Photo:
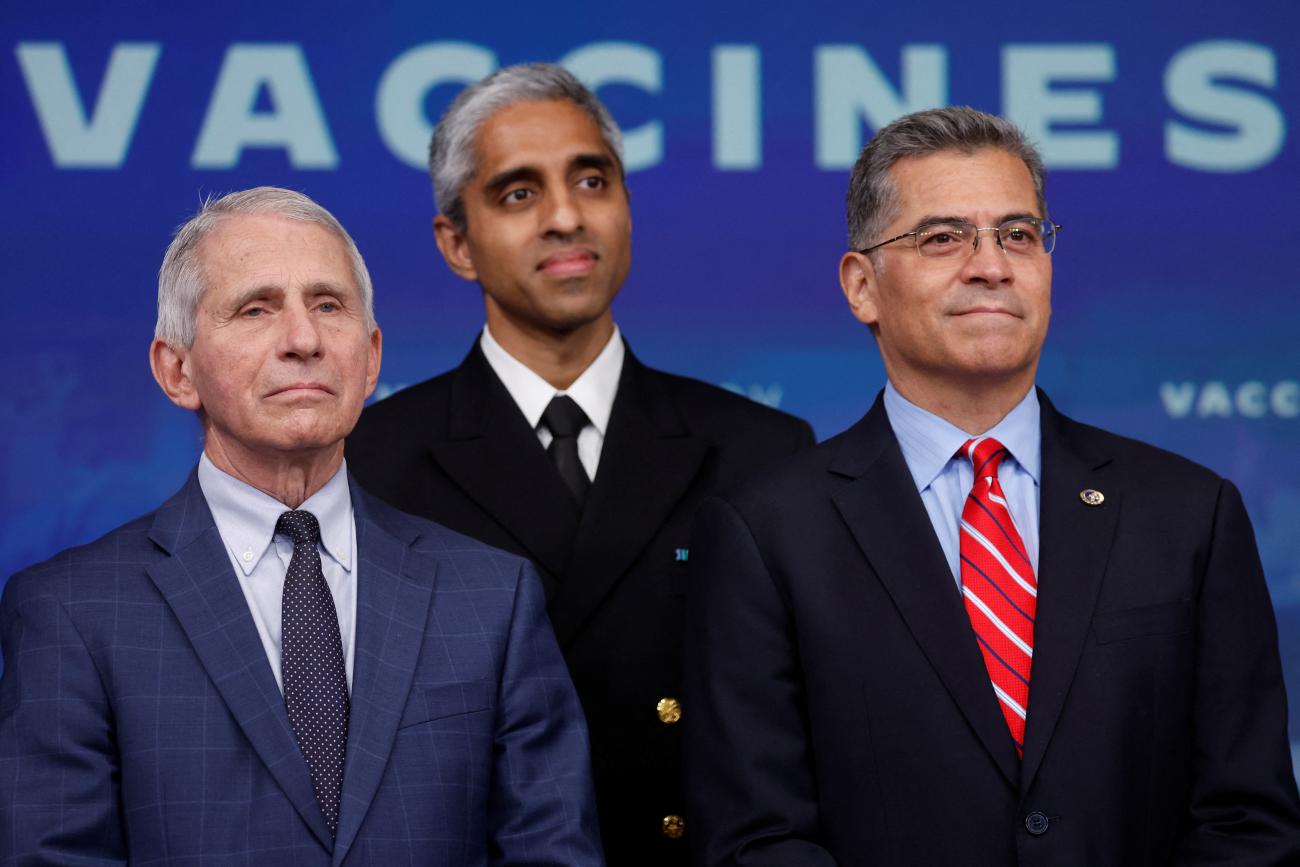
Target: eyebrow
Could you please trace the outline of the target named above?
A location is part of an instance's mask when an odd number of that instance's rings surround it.
[[[614,168],[614,160],[607,155],[599,153],[585,153],[576,155],[570,162],[570,171],[585,169],[597,169],[608,171]]]
[[[261,299],[275,299],[282,298],[287,294],[283,287],[277,284],[263,284],[246,290],[235,297],[230,304],[230,309],[234,311],[240,310],[250,302]],[[310,297],[322,295],[329,295],[337,297],[343,297],[354,291],[352,287],[342,286],[326,281],[315,281],[303,287],[306,294]]]
[[[536,168],[529,166],[524,166],[504,171],[494,176],[487,181],[485,188],[490,195],[494,195],[509,186],[519,181],[528,180],[536,180],[540,178],[540,173]]]
[[[1004,215],[998,220],[998,226],[1008,222],[1018,220],[1031,219],[1036,220],[1045,219],[1033,213],[1029,212],[1017,212]]]
[[[913,224],[913,231],[917,230],[926,225],[937,223],[967,223],[971,221],[964,216],[928,214],[924,216]]]
[[[493,176],[485,183],[485,190],[490,196],[494,196],[513,184],[522,181],[539,181],[542,177],[542,171],[533,166],[521,166],[516,168],[508,169]],[[612,158],[607,155],[599,153],[582,153],[574,156],[569,162],[568,172],[586,169],[598,169],[604,171],[611,171],[615,164]]]
[[[283,287],[273,284],[264,284],[247,289],[233,298],[229,304],[229,309],[235,313],[254,300],[271,298],[284,295]]]
[[[929,224],[940,223],[974,223],[967,216],[941,215],[926,215],[914,224],[914,230],[918,229]],[[1030,212],[1013,212],[1000,216],[994,225],[999,226],[1011,221],[1029,219],[1043,219]]]

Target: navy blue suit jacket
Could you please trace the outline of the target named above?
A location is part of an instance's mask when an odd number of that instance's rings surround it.
[[[352,486],[359,559],[355,663],[340,822],[336,841],[328,833],[263,646],[195,475],[157,512],[12,577],[0,603],[0,630],[6,667],[0,683],[0,858],[21,863],[259,863],[327,865],[373,863],[576,865],[601,863],[583,715],[546,618],[542,587],[528,562],[395,510]]]
[[[1043,395],[1039,590],[1024,759],[1019,762],[959,593],[880,400],[855,427],[700,509],[692,549],[693,596],[687,634],[686,739],[688,817],[698,863],[736,867],[1010,867],[1138,867],[1208,865],[1275,867],[1300,864],[1300,806],[1287,743],[1287,713],[1273,615],[1250,524],[1233,484],[1183,458],[1064,418]],[[1103,492],[1104,503],[1089,506],[1079,494],[1088,488]]]

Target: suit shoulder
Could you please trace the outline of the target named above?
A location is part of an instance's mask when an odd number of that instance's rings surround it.
[[[774,514],[793,514],[792,510],[802,512],[825,499],[834,486],[834,476],[828,471],[843,446],[846,434],[841,432],[835,436],[766,466],[743,479],[741,483],[720,492],[722,498],[743,512],[765,512],[772,510]]]
[[[657,377],[691,427],[705,431],[733,432],[748,437],[768,435],[796,439],[806,437],[811,442],[811,428],[805,420],[786,412],[762,404],[724,388],[689,377],[650,369],[651,374]]]
[[[32,595],[53,595],[63,598],[72,593],[75,580],[87,581],[97,567],[115,569],[133,563],[147,563],[156,557],[157,548],[148,537],[156,512],[151,512],[140,516],[106,533],[93,541],[64,549],[45,560],[27,567],[14,574],[3,587],[7,598],[28,598]]]
[[[356,441],[378,437],[389,443],[391,438],[413,428],[412,418],[426,418],[439,407],[445,406],[449,395],[454,369],[402,389],[372,404],[364,409],[354,430],[348,437],[349,447]]]
[[[469,576],[477,580],[488,579],[492,585],[514,584],[525,567],[531,567],[528,560],[465,535],[433,521],[398,510],[361,489],[365,502],[365,513],[368,519],[400,539],[408,541],[413,552],[442,561],[455,561],[455,573],[462,580]]]
[[[1154,488],[1170,488],[1188,492],[1201,489],[1216,490],[1226,481],[1219,473],[1186,457],[1152,444],[1061,416],[1061,429],[1067,439],[1081,444],[1090,451],[1112,459],[1122,468],[1126,478]]]
[[[345,453],[350,471],[368,487],[392,497],[418,483],[427,470],[425,454],[430,434],[439,435],[448,423],[452,370],[397,392],[367,407],[354,428],[345,439]]]

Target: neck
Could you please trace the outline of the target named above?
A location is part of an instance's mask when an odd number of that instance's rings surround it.
[[[217,468],[272,497],[289,508],[295,509],[323,487],[337,472],[343,461],[343,442],[307,453],[297,452],[287,455],[276,454],[268,456],[254,453],[209,429],[205,438],[205,453]]]
[[[898,392],[910,402],[943,419],[972,436],[982,435],[995,426],[1020,403],[1033,385],[1033,376],[1004,382],[952,383],[921,382],[905,377],[896,377],[891,373],[889,378]]]
[[[565,390],[584,372],[606,347],[613,333],[613,318],[608,311],[596,320],[562,333],[522,328],[502,315],[494,315],[490,308],[487,317],[490,334],[504,350],[558,390]]]

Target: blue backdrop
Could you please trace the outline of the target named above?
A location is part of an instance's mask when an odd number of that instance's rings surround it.
[[[152,508],[181,484],[200,448],[197,423],[165,400],[147,371],[157,268],[171,231],[206,195],[265,183],[299,188],[330,208],[353,233],[372,270],[386,351],[381,394],[456,364],[482,322],[478,292],[445,269],[431,239],[431,188],[421,166],[429,128],[462,84],[506,63],[562,60],[598,89],[626,130],[636,241],[632,274],[614,308],[632,347],[648,363],[728,385],[810,419],[824,438],[857,419],[884,381],[871,336],[848,315],[836,281],[848,168],[866,136],[899,113],[956,102],[1012,116],[1044,147],[1052,217],[1065,226],[1055,257],[1055,313],[1039,380],[1069,415],[1188,454],[1238,482],[1253,517],[1278,616],[1291,696],[1300,701],[1300,341],[1300,260],[1294,211],[1300,176],[1293,126],[1300,121],[1300,7],[1290,0],[1009,5],[875,2],[716,5],[664,0],[618,8],[598,4],[390,3],[380,11],[339,3],[4,4],[0,86],[6,333],[0,351],[0,577]]]

